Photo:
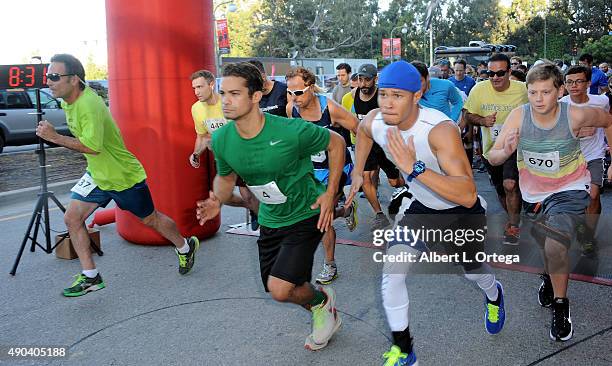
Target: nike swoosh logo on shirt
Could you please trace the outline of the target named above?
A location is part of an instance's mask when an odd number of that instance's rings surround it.
[[[270,141],[270,146],[273,146],[277,144],[283,140],[279,140],[277,141]]]

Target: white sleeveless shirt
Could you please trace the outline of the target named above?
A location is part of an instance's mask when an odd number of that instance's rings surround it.
[[[400,131],[403,138],[407,143],[409,136],[414,136],[414,142],[416,154],[416,159],[425,162],[426,168],[442,175],[446,175],[441,169],[435,156],[431,150],[428,140],[429,133],[433,127],[444,121],[450,121],[449,117],[443,113],[434,109],[423,107],[419,107],[419,114],[415,123],[411,128],[405,131]],[[424,205],[432,209],[439,210],[447,209],[459,206],[459,205],[445,199],[433,191],[428,187],[416,179],[409,183],[409,191],[413,194],[414,198]],[[390,126],[385,123],[380,112],[373,119],[371,128],[374,141],[382,147],[388,159],[395,163],[387,145],[387,130],[395,126]],[[412,171],[408,173],[401,171],[407,183],[407,177]]]

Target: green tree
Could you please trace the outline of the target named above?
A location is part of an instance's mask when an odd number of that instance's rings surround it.
[[[582,53],[587,53],[591,54],[594,58],[595,62],[609,62],[612,58],[612,35],[606,35],[598,39],[593,41],[587,42],[582,50]]]
[[[343,0],[318,1],[312,0],[262,0],[261,7],[256,15],[258,20],[255,31],[258,35],[254,48],[259,56],[287,57],[288,54],[296,54],[302,57],[352,57],[361,56],[371,48],[370,38],[367,34],[375,23],[373,10],[377,9],[376,3],[372,0],[361,1]]]
[[[89,54],[87,58],[86,64],[84,65],[86,78],[89,80],[104,80],[108,79],[108,72],[107,65],[96,64],[93,59],[93,55]]]
[[[254,40],[255,24],[257,20],[255,15],[256,11],[262,4],[258,1],[254,2],[250,1],[243,0],[233,2],[237,5],[238,11],[228,13],[227,17],[230,43],[231,47],[229,57],[249,57],[256,56],[253,46],[255,39]]]

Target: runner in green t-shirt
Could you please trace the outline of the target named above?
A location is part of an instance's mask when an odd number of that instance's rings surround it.
[[[88,233],[85,227],[85,220],[100,206],[104,207],[113,199],[121,209],[129,211],[174,244],[179,258],[179,273],[186,274],[191,270],[199,244],[198,238],[194,237],[187,239],[181,236],[174,221],[155,209],[146,181],[146,174],[141,164],[134,155],[127,150],[119,130],[108,109],[100,97],[84,83],[85,73],[81,62],[73,56],[66,54],[59,54],[52,57],[47,78],[47,83],[54,97],[63,99],[62,107],[65,111],[68,125],[73,137],[59,135],[48,121],[41,121],[37,129],[37,135],[50,142],[83,153],[87,161],[87,170],[79,182],[73,187],[71,201],[64,218],[70,237],[83,269],[69,288],[64,289],[63,295],[69,297],[79,296],[104,288],[105,284],[97,270],[90,251]]]
[[[312,312],[312,332],[306,339],[305,348],[312,350],[323,348],[340,326],[341,320],[335,309],[335,293],[330,287],[316,289],[310,284],[314,254],[324,233],[330,226],[333,219],[334,199],[344,164],[345,143],[342,137],[334,132],[299,119],[289,119],[260,112],[258,104],[262,96],[263,80],[258,69],[250,63],[228,64],[224,69],[220,92],[224,115],[230,122],[215,132],[212,137],[212,147],[217,161],[217,175],[214,181],[214,191],[207,200],[198,202],[197,215],[201,225],[219,214],[221,204],[228,201],[231,197],[238,174],[260,202],[259,216],[260,234],[258,242],[261,275],[264,286],[276,301],[299,304]],[[310,155],[327,150],[330,170],[328,189],[315,179]]]

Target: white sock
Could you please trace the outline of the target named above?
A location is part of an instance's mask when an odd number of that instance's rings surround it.
[[[82,270],[82,272],[86,277],[91,278],[95,278],[98,274],[99,273],[97,269],[95,268],[91,270]]]
[[[483,274],[470,274],[466,273],[465,277],[470,280],[476,282],[479,287],[486,293],[487,298],[491,301],[496,301],[498,297],[498,290],[495,275],[491,273]]]
[[[177,248],[178,252],[181,254],[187,254],[189,252],[190,248],[187,242],[187,239],[185,239],[185,243],[184,244],[181,248]]]

